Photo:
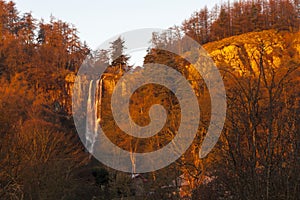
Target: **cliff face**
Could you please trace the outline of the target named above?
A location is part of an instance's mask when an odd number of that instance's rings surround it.
[[[72,97],[76,75],[75,73],[69,73],[65,78],[65,91],[67,95],[66,99],[65,99],[60,103],[67,102],[69,103],[66,105],[66,109],[69,114],[72,114]],[[81,98],[75,100],[78,102],[73,102],[74,103],[78,105],[82,105],[80,104],[84,101],[83,98],[88,98],[87,97],[88,92],[89,94],[89,87],[91,79],[82,75],[77,77],[78,84],[76,87],[78,94]],[[107,73],[102,74],[103,86],[103,92],[105,93],[112,94],[117,80],[121,77],[118,75],[111,74]]]
[[[252,72],[257,72],[259,64],[260,59],[263,55],[264,62],[272,67],[277,68],[283,65],[288,64],[284,61],[299,59],[300,51],[300,32],[296,33],[283,32],[279,32],[272,30],[268,30],[270,31],[254,32],[245,34],[224,39],[219,41],[206,44],[204,47],[208,52],[212,58],[219,67],[223,66],[228,67],[232,70],[237,72],[241,74]]]
[[[290,64],[287,62],[294,61],[299,64],[300,52],[300,33],[279,32],[274,30],[267,30],[269,31],[253,32],[228,38],[219,41],[208,43],[203,46],[210,55],[218,67],[224,67],[228,70],[241,75],[245,75],[258,72],[260,60],[266,65],[273,68],[277,68]],[[103,92],[106,93],[112,94],[117,81],[120,77],[119,75],[105,74],[103,77]],[[66,92],[69,96],[68,102],[70,102],[72,91],[76,76],[73,72],[65,77],[65,86]],[[82,94],[88,92],[89,81],[83,77],[81,77],[83,85],[80,89]],[[192,68],[187,76],[195,90],[195,88],[199,83],[191,81],[194,80]],[[67,110],[71,113],[71,105]]]

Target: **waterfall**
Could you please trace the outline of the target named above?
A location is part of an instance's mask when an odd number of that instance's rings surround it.
[[[94,89],[93,91],[93,86],[94,80],[91,80],[89,86],[89,92],[87,102],[86,122],[86,129],[85,133],[86,143],[87,150],[91,153],[93,153],[94,149],[94,145],[96,140],[100,118],[100,116],[98,119],[97,113],[99,102],[101,102],[102,91],[99,91],[98,87],[99,85],[99,81],[98,79],[95,83]]]

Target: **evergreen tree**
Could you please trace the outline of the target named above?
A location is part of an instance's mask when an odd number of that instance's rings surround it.
[[[118,73],[122,74],[127,71],[129,71],[131,67],[128,65],[128,61],[130,57],[128,55],[124,55],[125,45],[125,41],[120,37],[118,37],[115,41],[111,42],[110,50],[112,63],[111,61],[111,67],[115,69],[113,69],[114,73]]]

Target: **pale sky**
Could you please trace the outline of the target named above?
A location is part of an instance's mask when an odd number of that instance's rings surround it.
[[[18,10],[22,13],[31,11],[34,17],[38,19],[42,18],[46,21],[48,21],[51,15],[61,20],[75,25],[78,30],[81,41],[86,41],[89,46],[93,49],[95,49],[104,41],[120,33],[134,29],[145,28],[159,28],[166,29],[174,25],[180,25],[186,19],[190,17],[193,12],[198,10],[206,5],[210,8],[216,3],[220,3],[220,0],[203,0],[205,1],[197,0],[124,0],[69,0],[14,0],[17,6]]]

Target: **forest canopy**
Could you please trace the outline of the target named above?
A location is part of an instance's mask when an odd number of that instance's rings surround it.
[[[158,63],[170,65],[184,76],[191,84],[197,95],[201,110],[201,123],[195,141],[183,156],[167,168],[140,176],[139,183],[128,174],[109,169],[91,157],[79,140],[72,117],[72,89],[75,77],[83,61],[88,57],[96,58],[96,65],[107,66],[106,72],[112,85],[104,85],[102,119],[103,127],[112,141],[121,143],[123,149],[139,151],[133,144],[142,143],[149,151],[161,148],[172,140],[177,131],[180,114],[180,106],[173,93],[161,86],[143,86],[132,96],[130,108],[133,120],[142,125],[149,123],[148,111],[153,104],[162,104],[165,108],[170,109],[166,125],[160,134],[161,138],[154,137],[147,140],[139,140],[126,137],[113,121],[110,106],[111,89],[124,73],[133,71],[142,76],[142,67],[134,68],[128,64],[129,56],[123,53],[127,43],[120,37],[111,43],[110,48],[93,51],[79,38],[76,27],[53,17],[47,22],[35,19],[31,13],[19,13],[14,2],[0,0],[0,199],[114,199],[142,195],[144,199],[179,199],[183,197],[190,199],[297,199],[300,193],[299,126],[299,111],[300,21],[300,0],[254,0],[234,1],[216,5],[210,10],[206,7],[196,11],[180,25],[171,27],[161,34],[153,33],[152,41],[153,47],[148,50],[144,63]],[[220,140],[212,152],[204,159],[199,159],[198,153],[210,120],[210,101],[206,86],[201,77],[185,59],[159,48],[163,46],[175,46],[184,54],[194,54],[187,46],[187,35],[202,44],[209,53],[219,69],[226,87],[228,108],[227,119]]]

